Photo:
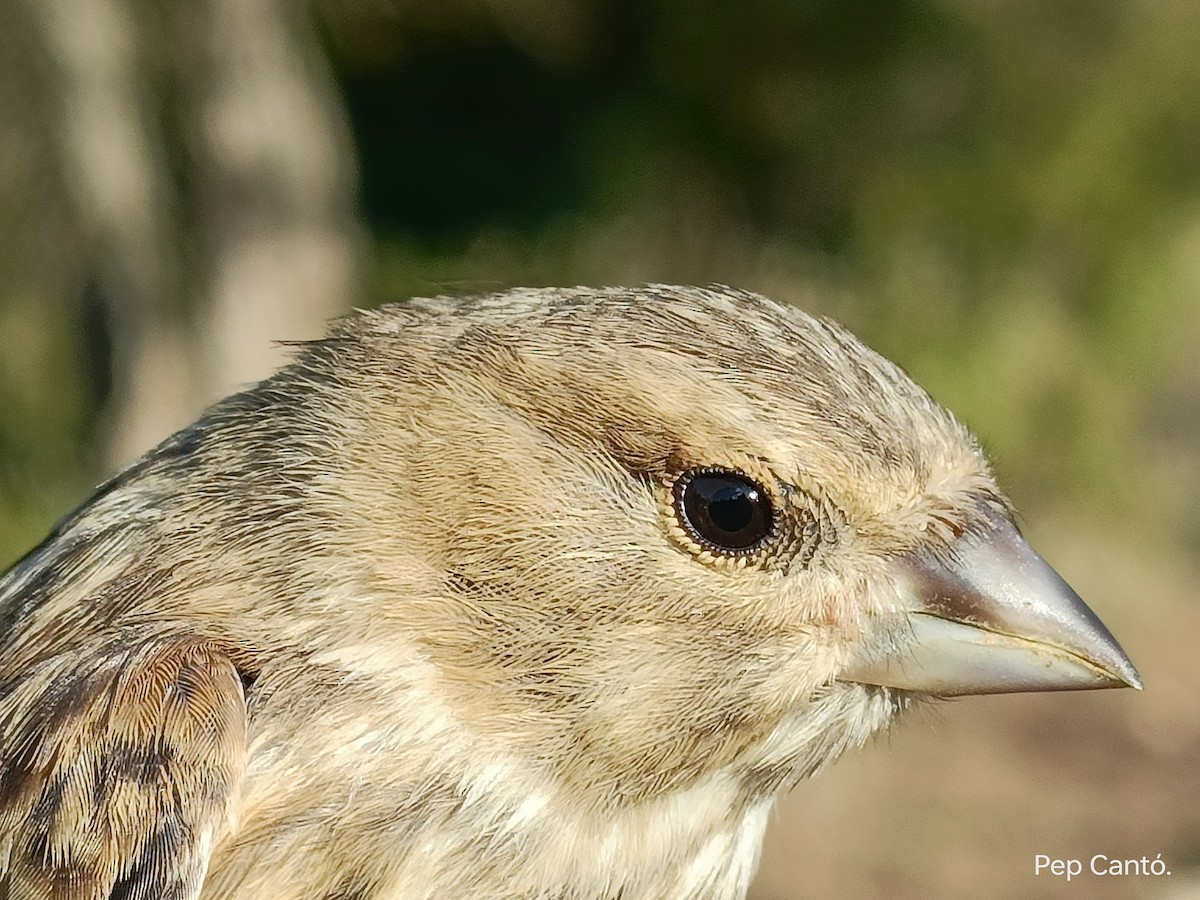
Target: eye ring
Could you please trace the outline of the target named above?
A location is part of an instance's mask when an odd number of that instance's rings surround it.
[[[775,529],[774,510],[768,493],[759,483],[740,471],[718,467],[704,467],[687,471],[675,481],[673,492],[675,512],[686,533],[703,549],[726,556],[743,556],[754,552],[770,538]]]

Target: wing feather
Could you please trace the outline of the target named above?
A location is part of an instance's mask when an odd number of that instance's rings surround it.
[[[45,658],[0,690],[0,897],[17,900],[194,900],[199,896],[213,842],[229,814],[245,763],[246,708],[241,680],[232,659],[218,647],[201,641],[148,642],[131,647],[95,647]]]

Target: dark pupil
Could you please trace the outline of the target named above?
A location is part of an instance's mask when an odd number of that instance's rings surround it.
[[[683,510],[690,525],[700,537],[721,549],[740,550],[753,546],[765,537],[769,529],[769,505],[758,487],[748,480],[734,475],[714,474],[695,476],[688,481],[683,490]]]

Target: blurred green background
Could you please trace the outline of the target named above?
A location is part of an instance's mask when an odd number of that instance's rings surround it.
[[[796,789],[772,829],[754,898],[881,896],[1200,896],[1200,710],[1195,647],[1200,606],[1200,5],[1187,2],[900,0],[896,2],[663,0],[322,0],[309,4],[242,0],[0,0],[0,561],[14,560],[102,479],[226,392],[266,374],[286,353],[273,341],[312,338],[341,310],[417,295],[476,292],[514,285],[730,282],[838,319],[903,366],[981,435],[1035,542],[1102,615],[1143,672],[1146,693],[982,698],[944,706]],[[1164,856],[1171,877],[1064,880],[1033,875],[1035,853],[1071,858]]]

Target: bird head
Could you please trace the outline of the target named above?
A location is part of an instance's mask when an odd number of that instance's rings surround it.
[[[838,326],[733,289],[654,287],[635,290],[524,290],[469,300],[428,299],[357,316],[300,360],[293,372],[354,371],[355,390],[335,393],[346,431],[339,451],[352,471],[356,532],[370,549],[374,628],[395,630],[435,671],[440,695],[461,724],[511,748],[587,796],[618,804],[656,796],[721,772],[757,797],[777,792],[871,735],[921,696],[1139,685],[1137,674],[1105,627],[1019,535],[1007,503],[972,435],[902,372]]]
[[[0,884],[61,884],[96,895],[174,896],[183,883],[210,896],[338,896],[743,897],[775,796],[928,696],[1137,685],[1138,675],[1103,625],[1020,536],[982,453],[967,431],[898,369],[834,325],[741,291],[657,286],[632,290],[519,290],[477,298],[420,300],[351,316],[268,380],[226,400],[102,487],[0,580],[0,750],[0,832],[17,851],[0,857]]]

